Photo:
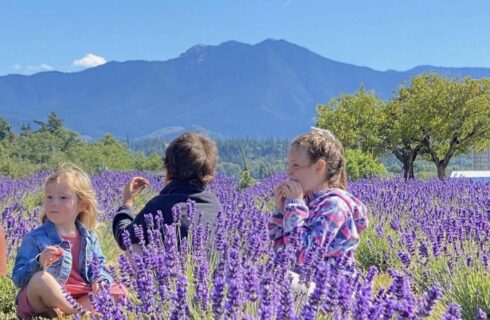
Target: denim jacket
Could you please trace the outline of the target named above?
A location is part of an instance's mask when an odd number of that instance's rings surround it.
[[[33,275],[37,272],[42,270],[42,267],[38,261],[38,256],[46,246],[60,246],[64,251],[64,255],[57,261],[44,270],[48,272],[56,279],[61,286],[65,284],[69,276],[72,266],[72,257],[70,245],[68,241],[62,239],[58,233],[54,224],[48,218],[43,225],[33,230],[26,235],[17,253],[16,259],[12,274],[12,280],[17,287],[22,288],[26,286]],[[107,280],[112,283],[112,277],[104,268],[105,258],[101,250],[99,242],[95,233],[88,230],[77,218],[76,226],[80,233],[80,242],[81,246],[80,251],[79,262],[80,270],[78,270],[83,279],[90,283],[102,280]],[[92,268],[92,262],[94,258],[98,259],[100,270],[98,277],[95,279]]]

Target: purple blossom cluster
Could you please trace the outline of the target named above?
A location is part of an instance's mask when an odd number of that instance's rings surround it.
[[[461,180],[443,181],[364,180],[350,184],[350,191],[365,202],[370,209],[371,225],[361,242],[372,251],[378,250],[377,243],[381,243],[383,261],[366,264],[360,258],[356,267],[341,257],[333,264],[322,259],[324,247],[315,246],[306,252],[305,265],[299,269],[295,264],[294,247],[275,252],[269,239],[267,225],[273,208],[272,189],[286,177],[280,174],[268,178],[249,188],[240,191],[234,178],[218,176],[210,187],[222,203],[222,209],[213,225],[203,224],[202,215],[190,201],[185,209],[175,210],[175,225],[165,225],[161,214],[147,217],[149,244],[136,246],[127,243],[128,250],[109,263],[117,266],[116,279],[131,292],[127,299],[113,300],[105,283],[91,298],[96,310],[106,319],[175,319],[198,318],[229,319],[315,319],[321,317],[336,319],[417,319],[433,316],[438,304],[442,305],[437,316],[447,319],[476,318],[485,319],[489,310],[488,300],[481,298],[473,310],[460,301],[448,300],[446,284],[435,281],[433,270],[436,263],[445,265],[444,272],[464,267],[482,273],[487,272],[490,243],[490,186]],[[38,224],[39,208],[30,212],[21,205],[24,195],[37,191],[30,184],[0,181],[0,197],[2,223],[7,232],[11,257],[22,236]],[[120,189],[136,173],[106,172],[92,176],[102,213],[99,221],[109,224],[120,202]],[[192,220],[187,241],[180,239],[178,224],[182,218]],[[161,181],[147,175],[154,194],[162,187]],[[360,246],[358,255],[371,254]],[[101,241],[113,241],[110,234]],[[293,236],[292,247],[297,245]]]

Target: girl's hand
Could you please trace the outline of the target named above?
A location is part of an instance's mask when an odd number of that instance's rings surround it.
[[[44,248],[40,255],[38,259],[40,264],[44,267],[46,267],[54,263],[60,259],[64,254],[64,250],[62,248],[54,246],[49,246]]]
[[[132,206],[137,195],[138,195],[149,185],[149,181],[146,179],[142,177],[133,177],[125,187],[124,186],[123,193],[123,203],[128,206]]]
[[[285,192],[285,187],[286,183],[281,183],[277,185],[275,190],[274,193],[274,197],[276,208],[280,211],[282,211],[284,208]]]
[[[291,199],[303,199],[304,197],[304,193],[300,183],[296,181],[290,180],[285,184],[285,189],[284,193],[286,198]]]

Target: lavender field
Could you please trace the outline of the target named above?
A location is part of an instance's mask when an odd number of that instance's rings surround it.
[[[141,254],[123,255],[112,238],[111,219],[120,203],[120,189],[135,172],[104,172],[92,177],[101,210],[99,233],[111,271],[130,291],[129,297],[114,303],[105,289],[92,299],[104,319],[404,319],[487,319],[490,313],[490,184],[476,183],[466,180],[405,181],[400,179],[362,180],[350,184],[349,190],[369,206],[370,226],[361,236],[361,243],[356,253],[357,267],[333,268],[320,259],[323,248],[315,248],[307,253],[306,264],[297,278],[293,278],[293,250],[275,253],[268,238],[267,223],[272,210],[272,187],[286,177],[279,174],[241,191],[235,180],[220,175],[211,186],[224,207],[214,226],[203,225],[192,203],[187,204],[193,223],[189,241],[177,246],[175,228],[165,228],[164,242],[159,236],[160,219],[153,221],[155,228],[151,243]],[[11,271],[17,247],[25,234],[38,225],[42,194],[40,190],[45,171],[30,177],[16,180],[0,177],[0,202],[1,222],[7,234],[9,267]],[[8,277],[0,280],[0,319],[15,319],[14,301],[16,290]],[[150,177],[150,188],[137,205],[156,194],[163,184],[154,177]]]

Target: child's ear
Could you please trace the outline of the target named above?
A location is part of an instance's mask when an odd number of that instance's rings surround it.
[[[320,175],[321,175],[325,172],[326,168],[327,165],[325,160],[321,159],[319,159],[316,163],[316,173]]]

